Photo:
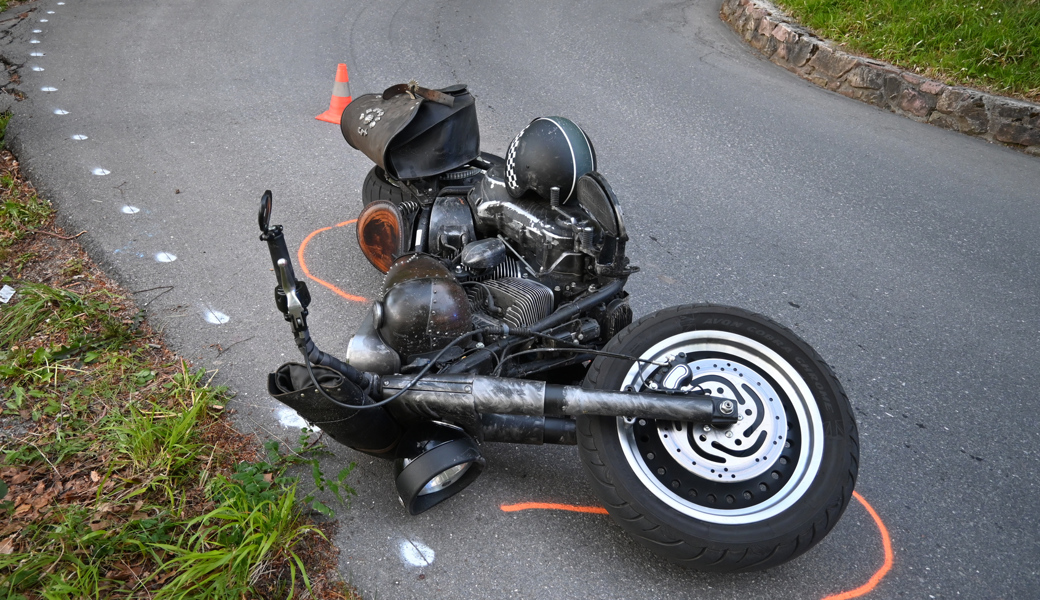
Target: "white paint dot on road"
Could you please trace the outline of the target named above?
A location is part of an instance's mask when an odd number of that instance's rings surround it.
[[[165,252],[160,252],[155,255],[155,259],[157,262],[166,263],[174,262],[178,258],[173,253]]]
[[[102,168],[99,167],[92,170],[92,174],[99,176],[103,176],[107,175],[111,173],[111,171],[106,169]]]
[[[36,29],[32,30],[32,33],[37,34],[42,33],[42,29]]]
[[[277,409],[276,414],[277,418],[284,427],[292,429],[300,429],[308,426],[307,422],[294,410],[287,407]]]
[[[45,56],[45,53],[37,51],[33,52],[31,52],[30,55],[32,57],[41,57]]]
[[[43,72],[45,69],[43,67],[37,66],[32,66],[31,69],[32,71],[37,72]]]
[[[58,91],[57,88],[50,86],[47,86],[39,88],[44,92],[54,92]]]
[[[230,317],[223,313],[209,308],[205,308],[203,315],[206,321],[211,324],[224,324],[230,321]]]
[[[434,561],[435,557],[435,553],[432,549],[418,541],[410,540],[401,540],[399,544],[399,550],[402,560],[409,565],[417,567],[425,567],[431,565]]]
[[[57,4],[58,6],[62,6],[65,5],[65,2],[58,2]]]
[[[55,11],[47,11],[46,15],[47,14],[55,14]]]
[[[69,111],[62,109],[58,108],[53,111],[54,114],[59,115],[68,115]]]
[[[47,19],[39,19],[39,22],[44,23],[49,22],[49,20]]]
[[[36,39],[31,39],[30,42],[32,44],[37,44],[41,43],[40,40]]]
[[[136,214],[141,211],[139,208],[131,205],[127,205],[122,207],[121,211],[125,214]]]
[[[88,139],[88,136],[80,134],[76,134],[71,136],[71,139],[79,141],[86,140]]]

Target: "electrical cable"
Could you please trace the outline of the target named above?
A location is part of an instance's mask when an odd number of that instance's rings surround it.
[[[400,390],[392,396],[374,404],[356,405],[348,404],[337,400],[328,395],[317,381],[312,369],[310,358],[304,349],[300,348],[306,366],[312,382],[323,397],[338,406],[355,410],[379,408],[394,401],[411,388],[423,377],[424,377],[443,355],[449,349],[468,337],[478,333],[487,333],[482,329],[476,329],[459,336],[447,344],[426,366],[410,381]]]
[[[340,407],[355,410],[373,409],[381,407],[394,401],[417,384],[437,363],[447,350],[453,347],[463,340],[475,334],[491,334],[496,335],[545,338],[556,342],[570,344],[569,348],[543,348],[524,351],[500,358],[496,356],[497,364],[494,372],[500,372],[502,365],[512,357],[538,352],[553,352],[572,351],[618,358],[660,366],[667,366],[666,364],[645,360],[638,357],[588,349],[573,342],[559,339],[549,335],[522,328],[512,328],[505,325],[501,327],[492,327],[477,329],[464,333],[447,344],[403,388],[390,397],[372,404],[358,405],[347,404],[331,397],[317,381],[312,368],[310,357],[304,349],[300,348],[309,375],[318,392],[327,400]]]

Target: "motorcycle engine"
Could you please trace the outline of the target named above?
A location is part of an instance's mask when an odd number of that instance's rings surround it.
[[[594,172],[579,178],[575,195],[566,204],[531,193],[516,200],[506,192],[503,166],[497,163],[472,180],[473,185],[444,187],[431,203],[405,202],[399,206],[404,233],[411,238],[411,246],[425,251],[398,256],[386,274],[382,296],[350,344],[347,359],[357,368],[383,373],[395,372],[404,363],[441,349],[453,339],[476,328],[506,325],[512,328],[525,328],[549,316],[562,304],[634,271],[623,254],[627,238],[618,201],[602,176]],[[603,344],[631,321],[631,310],[622,298],[603,307],[595,316],[596,323],[584,326],[585,333],[597,335]]]

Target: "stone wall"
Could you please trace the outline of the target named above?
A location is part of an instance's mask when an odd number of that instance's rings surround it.
[[[749,43],[775,63],[822,87],[914,119],[1002,143],[1040,157],[1040,105],[981,92],[970,88],[949,86],[881,62],[849,54],[817,37],[765,0],[723,0],[720,17]]]

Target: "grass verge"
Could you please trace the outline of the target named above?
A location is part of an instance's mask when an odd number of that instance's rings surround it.
[[[3,285],[15,290],[14,297],[0,307],[0,599],[108,598],[213,599],[316,597],[356,598],[336,575],[336,549],[327,541],[333,525],[316,525],[299,507],[308,503],[325,513],[329,510],[304,494],[302,483],[284,474],[288,464],[317,463],[307,454],[307,435],[301,435],[299,449],[281,455],[277,442],[263,446],[233,429],[225,412],[226,391],[207,384],[206,375],[169,353],[128,297],[98,270],[72,238],[53,226],[53,210],[20,175],[17,162],[9,152],[0,150],[0,271]],[[314,486],[349,493],[346,470],[333,482],[316,475]],[[8,121],[0,116],[0,133]]]
[[[776,0],[776,4],[820,36],[844,45],[853,52],[867,55],[954,85],[965,85],[1033,101],[1040,101],[1040,0]]]

